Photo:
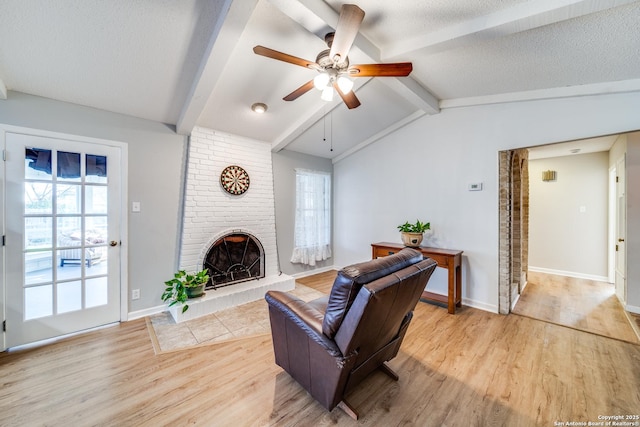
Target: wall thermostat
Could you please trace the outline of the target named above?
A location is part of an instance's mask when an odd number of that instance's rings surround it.
[[[468,190],[471,191],[481,191],[483,188],[483,184],[481,183],[472,183],[468,185]]]

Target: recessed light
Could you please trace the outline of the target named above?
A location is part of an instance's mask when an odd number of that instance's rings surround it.
[[[251,109],[255,112],[259,114],[261,114],[267,111],[267,105],[263,103],[254,103],[251,107]]]

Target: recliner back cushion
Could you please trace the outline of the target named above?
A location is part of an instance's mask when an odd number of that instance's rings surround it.
[[[366,284],[411,265],[421,261],[423,257],[419,251],[409,248],[404,248],[396,254],[349,266],[340,270],[333,284],[323,322],[323,333],[330,338],[334,337],[342,322],[346,313],[352,304],[361,287]]]

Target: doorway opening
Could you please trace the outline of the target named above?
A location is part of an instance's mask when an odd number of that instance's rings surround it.
[[[530,267],[529,245],[542,239],[538,233],[530,237],[529,230],[530,215],[538,211],[540,205],[530,209],[529,203],[536,203],[533,196],[538,193],[535,200],[539,200],[539,182],[529,182],[529,174],[533,173],[531,180],[541,180],[539,163],[534,167],[528,163],[533,158],[538,158],[534,151],[544,147],[530,147],[524,149],[501,151],[499,155],[499,311],[503,315],[512,312],[517,302],[518,309],[531,298],[520,298],[527,283],[533,284],[538,278],[538,271],[545,273],[543,263]],[[578,269],[567,268],[566,273],[583,271],[585,277],[577,277],[581,279],[594,279],[588,275],[596,275],[595,282],[613,282],[610,271],[611,261],[607,261],[607,257],[613,253],[617,236],[607,236],[613,225],[606,221],[616,221],[616,216],[607,213],[611,199],[608,197],[609,175],[607,162],[616,160],[618,147],[612,148],[614,144],[623,134],[566,143],[552,144],[543,148],[556,148],[563,147],[567,152],[570,144],[580,143],[587,148],[587,153],[612,152],[604,161],[605,166],[597,166],[602,170],[598,179],[603,182],[600,190],[603,197],[598,209],[604,211],[603,217],[599,223],[603,236],[594,246],[603,252],[602,272],[595,273]],[[577,217],[593,210],[588,203],[576,202],[575,213]],[[541,306],[548,308],[553,305],[555,295],[547,294],[547,298]],[[615,303],[620,306],[619,313],[607,312],[611,319],[625,313],[623,306],[616,299]],[[555,210],[560,204],[551,203],[546,211],[555,217]],[[549,273],[563,275],[562,269],[551,265]],[[580,292],[589,292],[591,284],[581,283]],[[565,255],[569,258],[583,251],[579,249]],[[606,143],[607,138],[609,146],[602,148],[595,145]],[[529,184],[538,184],[533,190],[529,190]],[[552,246],[557,245],[549,239],[544,239]],[[525,297],[534,289],[527,288]],[[553,278],[555,285],[561,282]],[[579,237],[573,240],[574,244],[579,241]],[[571,195],[565,191],[567,199]],[[536,189],[537,193],[528,193]],[[566,224],[570,229],[572,224]],[[563,156],[559,154],[556,158]]]
[[[499,234],[499,314],[509,314],[526,284],[528,267],[529,196],[528,155],[528,149],[519,149],[499,152],[499,217],[500,221]]]

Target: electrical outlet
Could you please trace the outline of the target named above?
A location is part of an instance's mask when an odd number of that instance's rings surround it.
[[[131,298],[132,300],[136,300],[140,298],[140,290],[138,289],[133,289],[132,291]]]

